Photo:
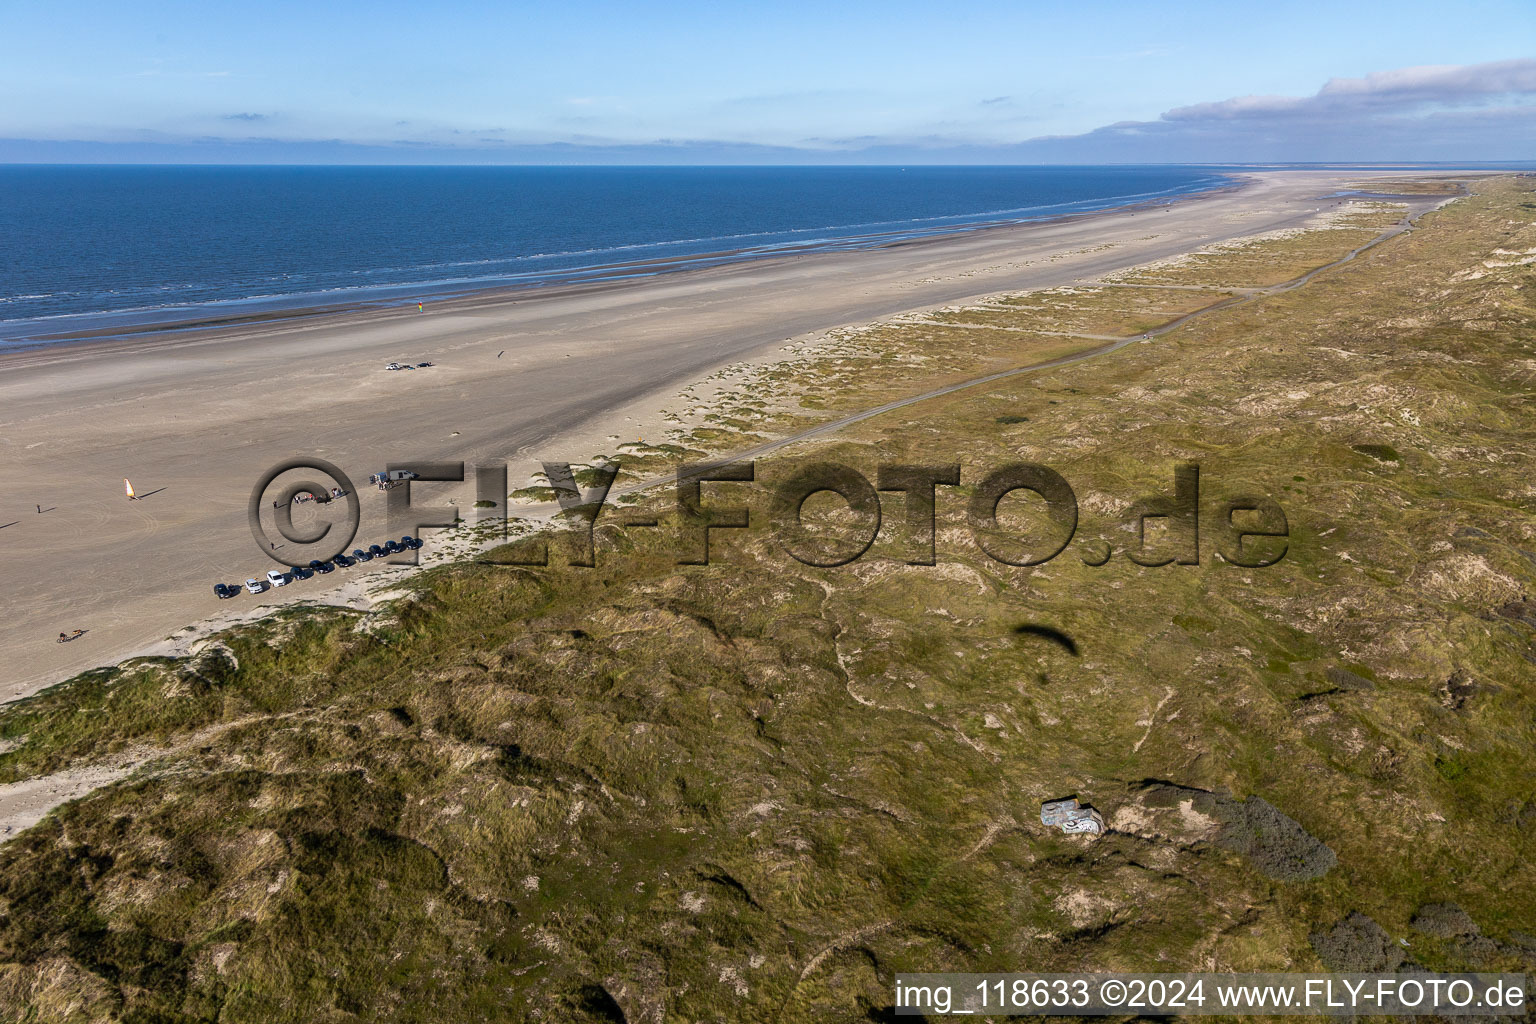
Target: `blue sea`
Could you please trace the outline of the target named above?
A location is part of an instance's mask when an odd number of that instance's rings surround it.
[[[1133,203],[1162,202],[1229,182],[1219,169],[1203,167],[362,167],[42,166],[0,165],[0,347],[21,347],[92,333],[127,334],[282,310],[402,304],[489,289],[623,278],[795,252],[859,248],[984,225],[1054,217]]]

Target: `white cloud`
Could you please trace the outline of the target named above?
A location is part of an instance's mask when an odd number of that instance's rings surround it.
[[[1423,107],[1476,105],[1507,97],[1536,94],[1536,60],[1518,59],[1472,65],[1439,65],[1411,67],[1372,73],[1360,78],[1332,78],[1312,97],[1246,96],[1176,108],[1163,113],[1162,121],[1236,120],[1268,117],[1331,116],[1374,109],[1408,111]]]
[[[331,145],[375,153],[409,147],[472,160],[587,162],[908,162],[1001,163],[1485,161],[1536,161],[1536,60],[1520,59],[1473,65],[1416,66],[1329,80],[1311,96],[1243,96],[1171,109],[1154,120],[1116,122],[1079,134],[994,141],[1043,106],[1061,105],[1054,95],[981,95],[953,107],[907,108],[855,135],[811,134],[792,122],[767,126],[758,108],[772,109],[783,97],[745,96],[719,101],[708,111],[719,128],[671,138],[663,125],[641,124],[627,115],[623,98],[597,95],[563,96],[552,102],[551,123],[491,128],[381,117],[340,132],[321,118],[235,112],[159,125],[159,136],[125,138],[121,131],[96,141],[203,146],[217,140],[235,146],[309,149]],[[0,139],[0,153],[25,152],[26,158],[68,162],[76,150],[48,150],[46,140]],[[824,103],[846,102],[852,92],[819,93]],[[86,132],[71,129],[50,138],[85,140]]]
[[[1319,97],[1384,98],[1396,100],[1419,99],[1446,101],[1457,98],[1489,96],[1536,92],[1536,60],[1518,59],[1474,65],[1441,65],[1412,67],[1369,74],[1362,78],[1333,78],[1319,92]]]

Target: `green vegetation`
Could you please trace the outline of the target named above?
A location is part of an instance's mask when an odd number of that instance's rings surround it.
[[[1399,221],[1405,212],[1403,205],[1391,203],[1353,204],[1362,208],[1341,217],[1330,229],[1279,232],[1240,244],[1228,243],[1145,267],[1136,272],[1119,276],[1122,281],[1147,284],[1216,286],[1221,287],[1266,287],[1282,283],[1338,258],[1350,250],[1370,242],[1380,231]]]
[[[714,533],[712,566],[679,566],[669,494],[653,498],[661,529],[598,528],[598,566],[524,568],[502,551],[421,573],[409,594],[373,615],[311,609],[229,632],[191,660],[142,662],[82,677],[0,712],[0,778],[14,781],[143,746],[154,754],[139,774],[68,805],[0,847],[0,1019],[176,1021],[854,1021],[887,1019],[892,973],[910,970],[1391,969],[1398,966],[1532,970],[1536,944],[1536,788],[1529,771],[1536,693],[1536,527],[1530,471],[1536,308],[1527,268],[1489,254],[1536,250],[1529,179],[1501,178],[1302,288],[1216,309],[1165,335],[1103,357],[972,388],[866,421],[759,463],[764,488],[810,460],[848,462],[873,479],[878,463],[963,462],[963,486],[939,489],[938,566],[915,566],[899,494],[884,494],[886,530],[863,560],[812,570],[785,556],[767,527],[764,491],[711,483],[711,504],[754,504],[754,528]],[[679,449],[706,454],[1047,352],[1102,345],[1064,335],[1136,332],[1337,258],[1402,213],[1371,208],[1344,227],[1214,252],[1169,272],[1201,289],[1112,288],[1061,290],[879,325],[751,378],[754,406],[722,389],[713,435],[671,438],[644,466],[673,466]],[[1072,484],[1081,506],[1077,540],[1046,566],[1010,568],[979,553],[964,520],[970,490],[987,470],[1018,460],[1049,464]],[[1142,568],[1125,558],[1129,504],[1171,490],[1174,463],[1199,461],[1205,538],[1200,564]],[[1279,500],[1291,528],[1284,560],[1245,570],[1212,554],[1216,502],[1243,493]],[[1112,830],[1099,840],[1045,831],[1040,801],[1074,794],[1101,811]],[[1078,656],[1020,626],[1046,626],[1075,640]],[[812,392],[825,400],[815,419],[792,410]]]
[[[1401,455],[1390,445],[1364,443],[1350,446],[1357,452],[1382,462],[1402,462]]]

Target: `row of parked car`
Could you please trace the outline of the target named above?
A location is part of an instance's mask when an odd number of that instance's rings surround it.
[[[350,556],[339,554],[331,561],[311,560],[307,566],[290,566],[287,572],[275,569],[268,572],[265,578],[254,578],[246,580],[243,588],[251,594],[259,594],[270,588],[282,587],[295,580],[310,579],[315,573],[327,574],[339,568],[350,567],[359,563],[409,550],[419,550],[423,545],[419,538],[404,536],[398,541],[391,540],[381,545],[371,545],[366,549],[356,548]],[[241,586],[221,582],[213,585],[214,594],[221,599],[233,598],[241,592]]]

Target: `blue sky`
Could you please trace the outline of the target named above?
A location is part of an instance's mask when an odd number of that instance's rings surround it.
[[[139,5],[12,0],[4,5],[5,57],[0,63],[0,159],[437,162],[1026,162],[1536,159],[1536,2],[1266,4],[1214,3],[881,3],[675,4],[167,3]]]

